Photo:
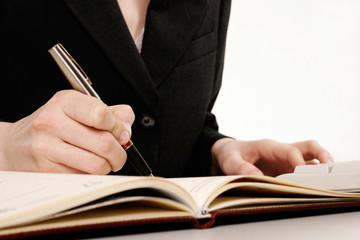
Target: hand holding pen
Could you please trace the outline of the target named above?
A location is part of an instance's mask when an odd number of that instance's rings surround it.
[[[134,120],[134,114],[130,106],[124,105],[108,106],[98,99],[73,90],[61,90],[53,95],[49,100],[32,113],[14,122],[0,122],[0,170],[7,171],[62,173],[106,174],[112,171],[120,171],[129,156],[120,144],[125,144],[129,141],[131,133],[130,128]],[[47,79],[50,89],[54,79]],[[30,78],[30,83],[35,84],[34,79]],[[124,140],[120,137],[125,132]],[[13,111],[17,111],[15,103]],[[19,104],[25,100],[19,99]],[[34,101],[30,97],[29,102]],[[34,61],[38,60],[35,56]]]
[[[1,136],[0,143],[0,170],[12,171],[64,173],[106,174],[112,171],[118,171],[126,163],[127,155],[118,140],[122,132],[127,130],[123,123],[133,124],[134,114],[131,108],[125,105],[108,106],[97,99],[73,90],[63,90],[58,92],[43,105],[31,114],[13,123],[1,122],[0,127]]]
[[[65,49],[61,44],[57,44],[49,50],[49,52],[56,62],[63,73],[74,89],[79,91],[90,96],[100,99],[99,95],[94,90],[91,85],[92,84],[89,78],[77,63]],[[129,162],[131,163],[133,167],[137,170],[140,175],[149,176],[153,176],[151,170],[131,140],[128,141],[128,142],[122,145],[122,146],[127,153]],[[116,133],[114,136],[116,137]]]

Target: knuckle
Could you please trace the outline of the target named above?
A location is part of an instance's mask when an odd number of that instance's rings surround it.
[[[35,159],[40,159],[47,155],[48,149],[48,144],[40,139],[39,138],[37,139],[31,143],[30,148],[29,146],[30,152]]]
[[[38,143],[32,145],[30,150],[33,158],[35,161],[36,167],[36,171],[40,172],[51,173],[56,172],[56,164],[50,161],[46,158],[48,150],[48,146],[43,142],[36,142]]]
[[[101,126],[106,120],[111,112],[110,110],[105,104],[97,102],[97,103],[93,105],[91,113],[94,123],[95,126]]]
[[[124,165],[127,159],[127,155],[124,150],[124,154],[122,154],[119,158],[117,162],[116,160],[117,165],[115,167],[114,165],[115,171],[119,171]]]
[[[38,166],[38,170],[39,172],[52,173],[57,172],[56,169],[56,164],[50,163],[51,162],[46,162],[46,163],[42,161],[41,164],[39,161]]]
[[[123,124],[122,125],[119,121],[115,121],[115,123],[112,128],[111,131],[115,138],[119,138],[120,135],[123,129],[124,129]]]
[[[65,90],[61,90],[57,92],[53,95],[53,98],[61,98],[67,95],[69,91]]]
[[[278,142],[274,140],[270,139],[263,139],[259,141],[259,144],[263,146],[269,146],[271,147],[275,145],[273,144],[278,144]]]
[[[62,101],[66,98],[67,98],[70,92],[70,90],[63,90],[56,92],[49,101],[51,103],[57,103]]]
[[[232,152],[228,154],[224,157],[222,161],[219,162],[219,166],[224,169],[233,169],[237,164],[238,159],[238,155],[236,153]]]
[[[126,112],[128,113],[131,121],[134,121],[135,119],[135,114],[131,106],[127,105],[125,105]]]
[[[307,143],[308,147],[310,148],[319,146],[318,142],[315,140],[308,140]]]
[[[123,104],[125,105],[120,105],[115,109],[114,113],[117,118],[126,120],[132,122],[135,120],[135,114],[131,106],[129,105],[127,105]]]
[[[56,121],[54,117],[48,114],[40,113],[33,119],[32,123],[32,127],[36,130],[41,130],[48,129],[54,126],[56,126]]]
[[[99,157],[95,157],[91,159],[90,160],[89,172],[92,174],[106,174],[110,172],[111,170],[109,164],[105,159]]]
[[[294,147],[289,147],[288,154],[289,158],[292,159],[299,158],[297,157],[302,156],[301,151],[298,149]]]
[[[261,149],[266,149],[268,150],[274,147],[277,143],[275,140],[267,139],[260,139],[262,140],[255,141],[255,147],[257,150],[258,152]]]
[[[274,140],[265,138],[260,140],[260,141],[264,143],[271,143],[276,141]]]
[[[129,113],[133,113],[132,107],[130,105],[125,104],[121,105],[122,107],[122,111],[125,111]]]
[[[97,147],[99,152],[104,154],[106,155],[112,150],[114,142],[114,138],[113,137],[109,132],[103,131],[102,131],[99,136],[98,141]]]

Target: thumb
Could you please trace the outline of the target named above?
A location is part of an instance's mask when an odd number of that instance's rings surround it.
[[[252,164],[246,161],[242,160],[237,167],[236,171],[237,171],[236,175],[264,175],[264,173],[262,171]]]
[[[223,170],[225,174],[230,175],[264,175],[264,173],[262,171],[252,164],[244,160],[240,157],[237,158],[227,162],[228,164],[223,165]]]

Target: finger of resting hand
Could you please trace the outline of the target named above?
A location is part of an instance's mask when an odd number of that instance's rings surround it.
[[[270,141],[264,140],[266,141],[260,141],[258,145],[259,145],[258,148],[260,153],[260,157],[263,159],[268,159],[278,161],[287,161],[294,167],[305,164],[305,161],[303,157],[301,152],[295,147],[288,144],[278,142],[274,141]]]
[[[297,143],[290,144],[293,146],[300,150],[300,151],[304,157],[305,160],[311,160],[315,159],[319,160],[320,163],[326,163],[333,162],[333,158],[329,152],[324,148],[316,141],[312,140],[308,140],[310,141],[295,142]]]
[[[260,170],[252,164],[242,159],[240,155],[236,154],[232,154],[232,155],[227,157],[226,162],[225,160],[223,166],[221,166],[222,170],[228,175],[263,175],[262,171]]]
[[[235,172],[234,174],[241,175],[264,175],[262,171],[252,164],[248,162],[244,161],[242,161],[238,163],[236,167],[232,168],[236,171]]]
[[[110,108],[100,100],[73,90],[66,90],[56,93],[50,101],[60,104],[61,108],[66,115],[74,120],[79,122],[85,125],[101,130],[105,130],[110,132],[117,138],[118,138],[123,128],[121,121],[114,116]]]
[[[320,163],[317,159],[312,159],[310,160],[305,160],[307,166],[308,165],[316,165]]]

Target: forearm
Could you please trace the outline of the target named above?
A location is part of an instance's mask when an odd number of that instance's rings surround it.
[[[213,175],[212,170],[212,148],[215,143],[220,140],[227,137],[217,131],[217,129],[212,128],[209,126],[204,127],[202,132],[198,139],[197,143],[193,151],[194,153],[192,157],[191,165],[192,165],[191,169],[195,172],[190,175]]]
[[[5,146],[8,139],[7,131],[10,126],[10,123],[0,121],[0,170],[5,170],[9,169],[9,167],[6,160],[7,158],[6,154],[5,153]]]
[[[234,140],[234,139],[226,137],[225,137],[218,140],[212,145],[211,150],[211,158],[212,162],[211,163],[211,167],[210,171],[211,175],[224,175],[224,173],[221,168],[219,164],[218,157],[221,150],[224,145]]]

